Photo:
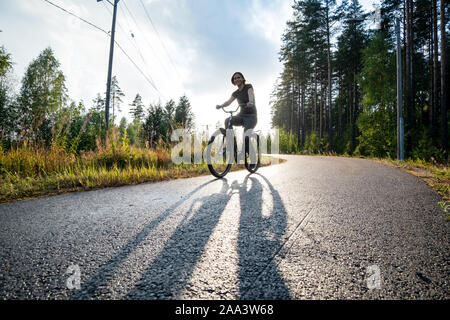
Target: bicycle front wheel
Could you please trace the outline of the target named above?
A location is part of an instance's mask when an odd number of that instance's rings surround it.
[[[210,139],[207,146],[206,151],[206,160],[208,168],[212,175],[218,178],[223,178],[230,170],[233,162],[234,154],[235,150],[233,150],[236,143],[235,138],[231,139],[227,139],[226,133],[225,129],[221,128],[216,131]]]

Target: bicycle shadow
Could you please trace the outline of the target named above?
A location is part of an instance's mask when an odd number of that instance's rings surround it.
[[[238,194],[241,208],[237,242],[238,264],[237,276],[238,276],[239,295],[236,299],[290,299],[291,295],[276,264],[274,257],[282,246],[282,237],[286,229],[286,211],[279,195],[267,179],[261,176],[268,188],[273,199],[274,206],[272,210],[267,216],[263,216],[263,197],[264,189],[260,179],[247,175],[241,185],[235,181],[229,185],[227,179],[222,179],[223,184],[221,192],[196,199],[189,208],[184,222],[180,223],[165,247],[147,269],[133,289],[126,295],[125,299],[179,299],[180,293],[186,290],[190,281],[195,267],[203,253],[208,242],[225,209],[233,194]],[[264,273],[264,282],[258,286],[258,282]],[[200,203],[200,207],[194,210],[196,203]]]
[[[83,281],[82,290],[79,291],[72,294],[69,298],[74,300],[91,299],[96,297],[98,289],[107,285],[108,280],[121,265],[134,251],[145,238],[150,235],[150,233],[181,205],[196,193],[208,185],[216,181],[217,180],[211,180],[205,183],[204,183],[193,190],[168,208],[161,214],[153,220],[131,239],[112,257],[105,263],[101,265],[91,277],[87,280]]]
[[[240,220],[237,243],[239,299],[290,299],[290,293],[276,265],[274,257],[282,246],[281,238],[286,229],[286,211],[278,193],[266,178],[258,174],[252,176],[248,174],[241,185],[234,180],[230,186],[227,179],[221,179],[222,186],[219,192],[194,199],[163,248],[152,260],[138,280],[122,299],[176,299],[186,288],[196,265],[201,257],[210,238],[233,194],[238,194],[240,202]],[[219,180],[213,179],[199,186],[167,209],[147,225],[103,265],[99,267],[87,281],[83,281],[82,289],[72,295],[70,299],[91,299],[97,297],[99,289],[107,286],[108,281],[127,259],[152,232],[159,225],[175,210],[202,188]],[[268,215],[263,216],[264,193],[267,197],[267,188],[275,206]],[[257,285],[261,275],[264,275],[264,287]],[[264,189],[261,178],[267,187]]]
[[[207,243],[223,212],[232,195],[227,179],[222,179],[222,188],[220,192],[197,199],[192,203],[184,219],[177,227],[164,248],[157,256],[149,266],[139,281],[132,290],[128,292],[124,299],[164,299],[177,298],[177,294],[185,288],[195,267],[203,252]],[[200,206],[194,210],[196,203],[200,203]]]
[[[287,213],[279,194],[265,177],[259,174],[254,174],[254,176],[248,175],[245,178],[239,189],[241,212],[238,241],[239,269],[239,289],[240,295],[239,299],[291,299],[291,295],[289,290],[285,283],[276,263],[275,256],[283,245],[282,241],[282,237],[286,230],[287,224]],[[264,188],[259,178],[263,180],[268,187],[272,198],[273,204],[272,211],[263,215],[264,196]],[[264,279],[264,283],[258,286],[258,282],[263,275]],[[251,183],[250,189],[247,190],[249,179]]]

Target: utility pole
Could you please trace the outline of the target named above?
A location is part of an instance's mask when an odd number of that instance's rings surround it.
[[[108,130],[109,126],[109,110],[110,103],[111,81],[112,71],[113,55],[114,47],[115,39],[114,41],[115,35],[115,29],[117,9],[117,5],[120,0],[114,0],[114,4],[113,4],[108,0],[107,1],[111,4],[112,4],[114,8],[113,12],[113,16],[111,32],[110,50],[109,57],[108,73],[107,80],[106,102],[105,103],[105,123],[106,131]],[[97,0],[97,2],[101,1],[103,0]]]
[[[396,17],[395,24],[396,39],[397,53],[397,57],[396,55],[397,61],[397,160],[404,160],[404,125],[402,111],[403,100],[402,99],[402,60],[401,56],[400,33],[400,20]]]

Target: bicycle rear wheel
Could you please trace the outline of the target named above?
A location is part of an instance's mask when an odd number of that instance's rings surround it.
[[[244,164],[247,170],[251,173],[255,173],[260,166],[261,155],[260,144],[260,139],[258,134],[254,134],[253,136],[249,136],[245,137],[245,145]]]
[[[228,141],[226,134],[226,130],[222,128],[216,131],[210,139],[207,146],[206,153],[206,159],[208,168],[212,175],[218,178],[222,178],[230,171],[233,161],[235,151],[236,151],[232,143],[236,144],[235,138],[233,136],[233,142]]]

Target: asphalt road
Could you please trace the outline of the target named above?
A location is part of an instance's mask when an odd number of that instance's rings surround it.
[[[257,174],[249,175],[246,171],[232,172],[220,181],[209,176],[75,193],[9,203],[0,204],[0,299],[448,299],[450,278],[449,224],[436,203],[442,199],[421,180],[401,170],[368,160],[331,157],[286,156],[287,162],[260,169]]]

